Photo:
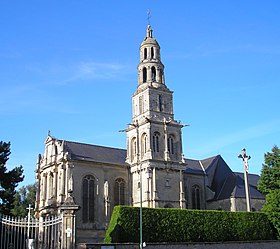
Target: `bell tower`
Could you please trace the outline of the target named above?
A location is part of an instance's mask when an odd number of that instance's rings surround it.
[[[174,120],[173,107],[173,92],[168,89],[165,83],[164,72],[164,66],[161,60],[159,44],[153,36],[153,31],[150,25],[148,25],[145,37],[140,47],[140,62],[138,66],[138,85],[136,90],[132,97],[132,122],[126,130],[127,134],[127,162],[131,167],[133,203],[134,206],[139,206],[142,199],[142,205],[148,207],[185,207],[185,202],[183,190],[183,185],[182,172],[185,168],[182,150],[182,145],[181,130],[183,126],[178,121]],[[142,189],[142,198],[140,194]]]

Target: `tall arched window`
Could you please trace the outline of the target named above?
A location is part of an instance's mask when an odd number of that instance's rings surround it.
[[[162,95],[158,95],[158,109],[160,112],[163,111],[163,104]]]
[[[200,209],[200,187],[198,185],[194,185],[193,187],[192,185],[192,208],[195,209]]]
[[[117,205],[125,205],[125,183],[124,179],[120,178],[119,178],[115,180],[114,191],[114,204]]]
[[[152,80],[152,81],[156,81],[156,70],[154,66],[151,68]]]
[[[174,138],[171,134],[168,138],[168,150],[170,154],[174,154]]]
[[[132,161],[136,158],[137,154],[137,141],[135,137],[133,139],[132,137],[131,144],[131,157]]]
[[[144,48],[144,59],[147,59],[147,48]]]
[[[147,144],[148,140],[147,135],[148,134],[144,133],[141,138],[141,155],[144,156],[144,155],[147,151]]]
[[[151,47],[151,57],[153,60],[154,56],[154,49],[155,48]]]
[[[147,70],[144,66],[143,71],[143,83],[147,82]]]
[[[159,140],[160,134],[157,132],[155,132],[153,136],[153,151],[155,152],[159,152]]]
[[[82,219],[84,223],[90,223],[94,222],[94,197],[95,199],[94,191],[94,187],[95,183],[94,178],[92,175],[88,175],[83,178],[82,187],[82,205],[83,203],[82,210]]]

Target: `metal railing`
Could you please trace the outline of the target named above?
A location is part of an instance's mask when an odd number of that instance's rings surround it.
[[[40,220],[28,217],[26,218],[21,218],[3,215],[3,217],[0,213],[0,249],[46,249],[44,248],[53,249],[57,249],[61,248],[61,238],[62,220],[62,216],[56,216],[52,217],[40,218]]]

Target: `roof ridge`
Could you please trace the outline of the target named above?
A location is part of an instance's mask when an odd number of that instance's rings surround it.
[[[97,147],[110,149],[119,150],[126,151],[126,149],[114,147],[112,147],[101,145],[86,143],[74,141],[66,140],[59,139],[57,140],[63,141],[67,143],[71,143],[76,144],[84,145]]]
[[[244,174],[244,172],[235,171],[232,173],[237,174]],[[249,173],[248,171],[248,175],[252,175],[259,176],[261,175],[254,173]]]

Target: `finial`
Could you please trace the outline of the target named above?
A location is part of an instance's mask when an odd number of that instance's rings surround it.
[[[51,136],[51,132],[52,131],[48,130],[48,136]]]
[[[147,18],[149,27],[150,25],[151,12],[148,8],[147,12],[147,16],[149,16]]]
[[[152,30],[150,25],[148,25],[146,32],[146,37],[148,37],[152,38]]]

